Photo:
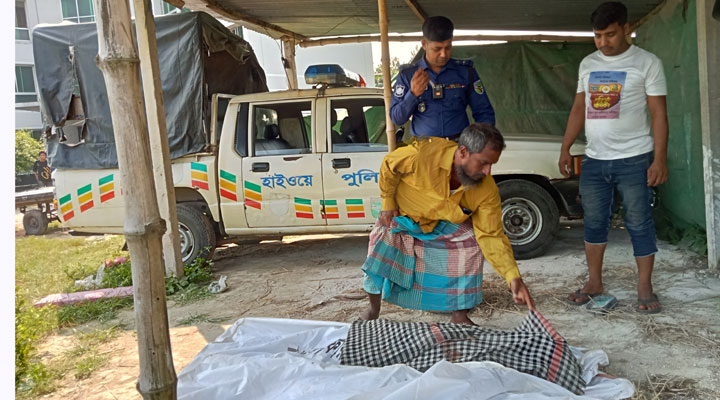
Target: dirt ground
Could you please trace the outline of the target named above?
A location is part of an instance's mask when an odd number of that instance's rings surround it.
[[[586,275],[582,235],[582,222],[564,221],[554,247],[543,257],[519,262],[519,267],[537,303],[538,309],[573,346],[606,351],[611,362],[604,372],[631,380],[641,392],[636,398],[681,399],[720,399],[720,279],[708,270],[706,259],[660,241],[654,276],[655,290],[664,306],[662,314],[649,316],[636,313],[636,274],[629,237],[622,228],[613,228],[605,260],[605,290],[619,298],[618,308],[603,317],[563,302],[569,292],[581,287]],[[182,306],[169,301],[168,308],[174,364],[178,373],[211,341],[237,319],[245,317],[271,317],[352,322],[367,304],[361,288],[362,280],[361,265],[367,253],[368,234],[287,236],[283,241],[269,241],[252,244],[231,244],[215,252],[215,276],[227,275],[228,290],[205,300]],[[133,311],[121,313],[118,322],[126,329],[101,352],[110,358],[106,365],[87,379],[79,380],[68,374],[55,392],[45,397],[51,399],[141,399],[135,387],[139,373]],[[484,302],[471,312],[470,316],[477,324],[498,329],[512,329],[524,318],[527,309],[513,304],[507,288],[490,266],[485,263]],[[384,303],[381,317],[403,321],[448,321],[450,315],[407,310]],[[47,360],[68,348],[74,330],[65,330],[47,339],[41,349]],[[192,317],[197,322],[189,326],[180,326],[181,322]]]

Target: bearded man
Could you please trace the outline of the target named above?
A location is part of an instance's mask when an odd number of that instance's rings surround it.
[[[370,306],[361,315],[361,319],[375,319],[379,316],[382,300],[407,308],[422,310],[452,311],[451,323],[474,324],[468,317],[468,312],[482,301],[482,265],[486,257],[493,267],[508,283],[515,303],[535,307],[529,291],[523,282],[508,239],[503,229],[499,191],[491,174],[491,167],[498,161],[505,144],[501,133],[489,123],[473,123],[463,130],[457,143],[446,138],[431,137],[418,140],[387,155],[381,165],[379,183],[382,200],[382,211],[370,236],[368,256],[362,268],[365,273],[363,288],[368,294]]]

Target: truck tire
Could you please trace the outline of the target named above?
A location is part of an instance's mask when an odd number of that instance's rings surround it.
[[[524,180],[512,179],[497,183],[502,203],[502,220],[504,229],[512,245],[515,258],[519,260],[533,258],[544,254],[550,247],[559,229],[559,211],[557,205],[545,189],[534,183]]]
[[[25,212],[23,219],[23,225],[26,235],[42,235],[46,233],[48,226],[48,221],[47,217],[43,211],[37,209],[33,209]]]
[[[201,212],[198,208],[188,204],[177,204],[178,229],[179,231],[182,260],[184,264],[189,264],[199,257],[207,259],[211,259],[215,249],[216,243],[215,233],[209,218]]]

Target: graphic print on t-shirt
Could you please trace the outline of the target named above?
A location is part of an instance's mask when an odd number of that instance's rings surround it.
[[[627,72],[621,71],[595,71],[590,73],[588,84],[588,91],[590,94],[590,103],[587,108],[587,119],[615,119],[619,118],[620,112],[620,100],[622,89],[625,83]]]

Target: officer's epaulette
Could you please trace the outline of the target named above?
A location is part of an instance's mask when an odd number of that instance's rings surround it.
[[[472,67],[473,65],[473,61],[469,59],[451,59],[455,61],[457,65],[462,66],[467,66]]]

